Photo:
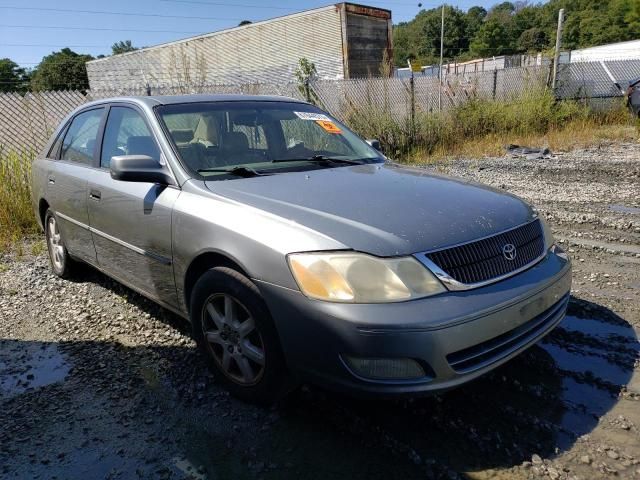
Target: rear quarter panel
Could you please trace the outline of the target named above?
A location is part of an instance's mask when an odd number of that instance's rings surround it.
[[[47,202],[47,173],[51,167],[52,161],[39,157],[33,161],[31,175],[32,199],[32,206],[39,226],[43,229],[42,219],[40,215],[40,200],[44,199]]]

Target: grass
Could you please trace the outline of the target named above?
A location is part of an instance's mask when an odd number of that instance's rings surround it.
[[[512,144],[547,147],[557,151],[583,147],[609,140],[631,141],[638,138],[638,133],[622,101],[616,102],[606,111],[597,111],[578,101],[556,101],[548,88],[537,88],[505,101],[475,98],[442,113],[417,113],[414,126],[407,120],[396,120],[392,113],[377,105],[365,105],[352,108],[348,115],[348,123],[365,138],[378,138],[387,154],[396,160],[414,163],[426,163],[448,157],[463,156],[492,156],[504,154],[505,145]]]
[[[638,140],[639,136],[636,128],[625,123],[603,125],[597,122],[589,121],[571,121],[565,125],[554,127],[542,134],[523,134],[519,135],[501,134],[492,134],[477,139],[473,139],[462,142],[454,148],[446,151],[438,151],[426,156],[415,151],[407,160],[411,162],[432,161],[455,157],[475,157],[500,156],[505,153],[505,147],[510,144],[547,148],[554,152],[560,152],[600,145],[613,141],[619,141],[630,142]]]
[[[31,191],[30,187],[31,165],[33,154],[27,151],[23,152],[5,151],[0,146],[0,252],[5,250],[10,246],[27,235],[37,232],[37,226],[31,202]]]

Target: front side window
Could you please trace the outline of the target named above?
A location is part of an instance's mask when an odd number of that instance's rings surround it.
[[[60,153],[60,159],[89,165],[93,164],[94,155],[100,122],[105,108],[98,108],[81,113],[74,118],[65,134]]]
[[[384,157],[338,121],[311,105],[289,102],[257,101],[236,102],[204,102],[157,106],[156,111],[175,147],[183,164],[194,174],[209,179],[228,179],[227,172],[232,169],[270,174],[303,169],[331,168],[356,163],[376,163],[384,161]]]
[[[105,129],[101,154],[100,165],[104,168],[109,168],[112,156],[127,155],[146,155],[160,161],[160,151],[150,131],[141,114],[132,108],[116,106],[110,109]]]

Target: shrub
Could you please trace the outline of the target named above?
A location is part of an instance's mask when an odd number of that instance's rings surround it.
[[[377,138],[388,155],[402,161],[420,156],[455,152],[462,143],[486,138],[523,137],[543,135],[567,125],[588,122],[601,125],[622,124],[629,120],[621,102],[619,107],[608,105],[607,110],[597,110],[577,101],[556,101],[551,91],[546,88],[533,88],[506,100],[496,100],[476,97],[443,112],[417,112],[414,125],[405,117],[400,119],[393,115],[389,107],[370,102],[364,105],[351,104],[345,119],[349,126],[365,138]]]
[[[26,235],[37,231],[37,226],[32,207],[30,183],[31,171],[31,163],[34,156],[32,152],[25,151],[21,152],[7,151],[0,147],[0,250],[7,248],[10,244]]]

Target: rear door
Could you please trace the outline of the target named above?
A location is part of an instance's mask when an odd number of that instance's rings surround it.
[[[111,179],[109,165],[112,157],[118,155],[146,155],[161,160],[161,150],[141,111],[132,105],[114,104],[109,108],[100,151],[100,168],[94,171],[88,185],[89,198],[88,202],[89,218],[99,266],[116,278],[156,299],[171,305],[177,304],[172,262],[171,211],[180,191],[177,187],[149,183],[120,181]]]
[[[97,159],[97,140],[106,109],[102,106],[80,112],[74,116],[62,138],[61,144],[55,154],[58,160],[50,163],[47,175],[47,194],[51,207],[55,213],[66,246],[71,255],[91,263],[96,263],[96,253],[90,231],[87,201],[87,179]]]

